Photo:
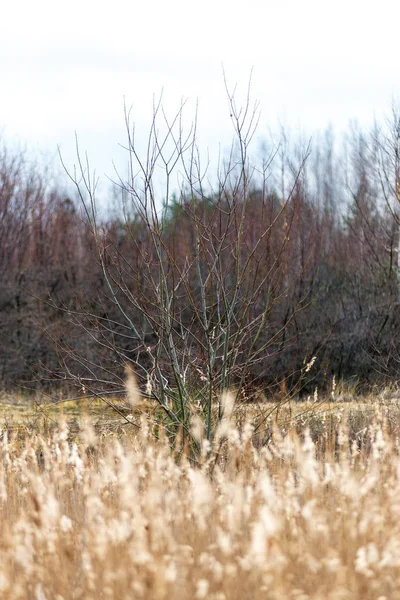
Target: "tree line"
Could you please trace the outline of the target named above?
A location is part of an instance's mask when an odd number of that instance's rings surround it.
[[[128,175],[116,181],[112,195],[119,198],[118,208],[101,218],[91,175],[78,156],[79,177],[72,176],[70,194],[46,184],[44,175],[21,153],[12,153],[3,145],[0,154],[0,383],[3,388],[27,387],[78,386],[97,394],[117,394],[123,391],[127,364],[133,367],[143,393],[156,398],[160,405],[172,407],[170,416],[184,422],[185,407],[189,396],[210,407],[217,390],[232,388],[249,398],[255,389],[289,389],[304,393],[330,386],[333,378],[363,385],[396,379],[399,373],[399,278],[400,120],[397,114],[383,127],[366,132],[354,125],[338,140],[331,129],[307,144],[291,143],[284,137],[256,165],[248,151],[255,130],[252,113],[242,114],[231,104],[236,139],[230,156],[216,167],[212,185],[202,172],[193,131],[184,139],[178,119],[167,121],[164,134],[155,126],[158,108],[150,132],[146,162],[137,154],[134,136],[127,121],[130,168]],[[154,178],[160,164],[164,174],[162,195]],[[176,169],[185,177],[178,187],[174,178]]]

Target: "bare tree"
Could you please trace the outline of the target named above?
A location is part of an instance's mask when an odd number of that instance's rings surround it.
[[[295,285],[307,262],[305,255],[297,267],[290,263],[293,254],[292,229],[296,221],[299,177],[309,152],[308,147],[295,169],[285,196],[280,197],[268,187],[268,177],[276,151],[258,169],[250,162],[249,149],[258,122],[258,104],[251,105],[249,86],[244,107],[237,107],[235,90],[232,94],[226,85],[229,109],[235,135],[230,155],[218,165],[215,185],[207,183],[207,169],[202,169],[202,155],[196,144],[197,119],[185,135],[183,126],[184,104],[170,120],[164,110],[161,99],[154,105],[146,152],[139,153],[129,110],[125,112],[130,177],[118,177],[124,215],[117,228],[108,227],[99,219],[95,177],[91,173],[88,161],[78,151],[78,169],[70,175],[81,201],[87,226],[92,234],[104,284],[95,310],[84,309],[70,314],[113,360],[107,364],[86,356],[71,345],[63,349],[81,368],[78,378],[64,358],[65,372],[94,395],[114,394],[122,389],[123,379],[122,365],[128,363],[134,366],[143,393],[157,402],[172,426],[188,430],[194,408],[203,415],[207,439],[212,437],[215,425],[223,417],[223,408],[219,402],[220,391],[235,388],[237,399],[247,395],[265,378],[271,358],[292,342],[291,326],[297,314],[310,303],[311,286],[304,285],[299,295]],[[160,203],[158,191],[162,179],[164,204]],[[179,194],[173,193],[179,181]]]

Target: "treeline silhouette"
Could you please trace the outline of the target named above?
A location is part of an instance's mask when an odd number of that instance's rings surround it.
[[[331,130],[311,142],[311,150],[303,165],[299,145],[290,150],[287,140],[279,144],[268,166],[268,177],[240,172],[232,183],[227,174],[214,190],[188,185],[167,200],[156,197],[152,211],[137,203],[128,209],[132,185],[119,190],[124,203],[100,221],[89,201],[47,186],[41,172],[21,153],[12,153],[3,146],[0,155],[0,386],[9,390],[21,385],[31,387],[87,385],[98,392],[122,390],[126,361],[133,363],[141,386],[151,394],[159,385],[177,386],[176,371],[196,389],[206,377],[217,377],[216,386],[270,387],[283,385],[308,392],[316,387],[330,387],[333,376],[350,384],[369,385],[398,378],[400,369],[399,266],[399,121],[395,116],[389,128],[365,133],[355,126],[337,142]],[[313,367],[306,368],[315,356]]]

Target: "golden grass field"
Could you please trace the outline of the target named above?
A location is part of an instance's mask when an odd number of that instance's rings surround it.
[[[313,410],[305,403],[274,411],[255,435],[256,408],[245,418],[234,411],[222,424],[211,447],[206,441],[197,422],[194,434],[202,451],[196,456],[177,439],[173,447],[161,429],[155,437],[152,419],[145,410],[136,420],[140,427],[96,428],[93,418],[80,417],[78,430],[71,433],[66,415],[34,423],[31,412],[22,427],[22,415],[3,422],[0,440],[0,598],[45,600],[106,599],[254,600],[263,599],[396,600],[400,595],[400,410],[395,399],[370,398],[364,402],[318,404]]]

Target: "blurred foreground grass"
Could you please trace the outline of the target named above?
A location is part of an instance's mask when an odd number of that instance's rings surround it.
[[[123,426],[112,413],[107,417],[102,406],[65,403],[62,413],[53,406],[48,414],[41,405],[23,407],[14,402],[12,416],[6,414],[0,430],[0,597],[5,600],[95,600],[99,599],[188,600],[280,600],[284,598],[300,600],[389,600],[400,597],[400,410],[396,396],[382,395],[355,401],[289,403],[279,407],[270,403],[236,408],[209,443],[199,427],[193,433],[199,447],[196,456],[178,435],[172,441],[154,419],[151,407],[141,407],[133,417],[138,427]],[[109,427],[97,426],[108,421]]]

